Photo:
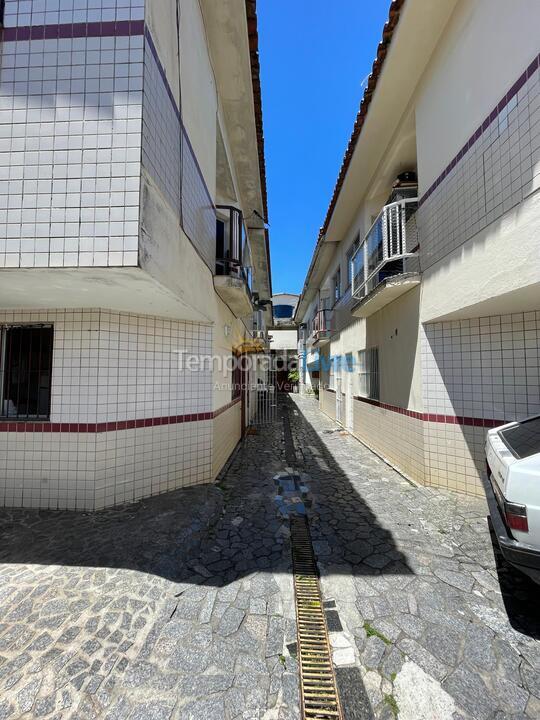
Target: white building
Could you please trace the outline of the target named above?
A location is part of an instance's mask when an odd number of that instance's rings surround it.
[[[474,494],[482,494],[483,446],[487,427],[540,412],[540,87],[539,50],[540,4],[533,0],[394,0],[314,255],[296,313],[296,321],[305,325],[306,384],[321,377],[320,408],[404,473],[420,482]]]
[[[249,414],[242,407],[239,375],[233,379],[230,360],[250,343],[254,326],[254,298],[271,298],[265,179],[255,0],[122,0],[21,2],[5,0],[1,46],[0,145],[0,505],[95,509],[214,479],[238,441]],[[220,358],[220,367],[207,361],[188,368],[187,356]],[[257,313],[259,331],[272,321],[269,309]]]
[[[291,373],[298,371],[298,337],[297,328],[294,321],[294,316],[299,297],[297,294],[285,293],[275,293],[272,298],[273,323],[269,331],[271,353],[275,360],[275,366],[277,373],[276,379],[278,390],[284,392],[293,392],[297,387],[297,381],[292,379]]]

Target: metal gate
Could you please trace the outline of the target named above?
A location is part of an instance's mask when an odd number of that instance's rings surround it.
[[[247,403],[249,409],[248,416],[250,425],[257,426],[269,425],[275,421],[277,417],[277,398],[276,375],[276,368],[275,357],[268,355],[258,355],[251,372],[251,376],[248,391],[249,395]]]

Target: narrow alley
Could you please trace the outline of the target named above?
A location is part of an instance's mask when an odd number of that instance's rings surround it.
[[[540,627],[529,582],[495,558],[483,502],[438,489],[415,487],[319,412],[314,399],[284,396],[276,423],[247,436],[215,485],[183,489],[135,504],[91,514],[7,509],[0,510],[0,718],[7,718],[210,719],[300,719],[299,671],[288,515],[307,511],[318,567],[344,720],[399,717],[403,720],[537,718],[540,711]],[[281,490],[287,476],[300,476],[300,496],[287,500]]]

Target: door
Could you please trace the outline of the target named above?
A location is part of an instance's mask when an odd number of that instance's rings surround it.
[[[348,353],[346,356],[346,365],[347,369],[346,378],[346,426],[348,431],[352,433],[353,429],[354,421],[353,391],[354,393],[353,382],[354,375],[353,358],[352,353]]]
[[[336,422],[342,425],[342,409],[343,411],[342,404],[343,400],[342,391],[342,381],[341,376],[337,376],[336,379]]]

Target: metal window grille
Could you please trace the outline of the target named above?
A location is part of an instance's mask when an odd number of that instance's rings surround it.
[[[44,325],[14,325],[12,326],[0,326],[0,417],[16,420],[48,419],[50,414],[53,337],[53,327]]]

